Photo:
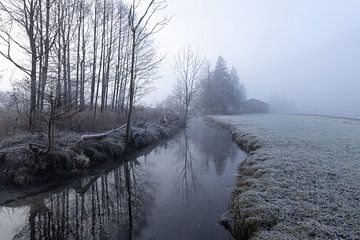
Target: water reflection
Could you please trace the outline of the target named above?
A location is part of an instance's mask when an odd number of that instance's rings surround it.
[[[122,239],[132,239],[139,236],[142,228],[146,227],[146,220],[154,200],[154,192],[155,188],[148,173],[141,168],[136,167],[136,162],[132,161],[124,164],[120,167],[98,177],[82,179],[75,188],[68,188],[63,191],[51,194],[49,197],[39,197],[30,200],[29,204],[30,208],[28,216],[28,224],[12,239]]]
[[[220,128],[213,123],[208,123],[204,125],[201,121],[197,121],[192,124],[192,127],[188,130],[191,141],[191,143],[195,145],[197,150],[199,150],[199,156],[200,160],[204,167],[209,168],[211,162],[214,165],[217,175],[220,176],[224,173],[225,166],[229,161],[232,162],[238,160],[239,154],[239,148],[232,140],[232,136],[226,131]]]
[[[198,121],[193,123],[191,127],[177,136],[172,140],[164,142],[152,150],[148,148],[136,156],[130,156],[130,160],[107,171],[86,177],[58,190],[38,195],[23,201],[15,202],[10,206],[0,206],[0,232],[4,233],[0,239],[127,239],[170,239],[204,239],[230,239],[229,235],[217,223],[218,216],[226,210],[231,188],[234,184],[236,168],[244,155],[231,140],[231,136],[224,131]],[[26,217],[21,217],[15,214],[16,210],[25,209]],[[10,217],[15,218],[14,224],[9,226]],[[5,209],[13,209],[14,215],[8,210],[4,215]],[[4,227],[13,229],[4,231]]]
[[[191,196],[197,193],[202,187],[197,175],[197,171],[194,165],[197,160],[194,157],[192,150],[190,149],[188,131],[184,131],[181,135],[178,140],[179,144],[179,149],[178,158],[180,165],[178,168],[176,186],[178,193],[187,204]]]

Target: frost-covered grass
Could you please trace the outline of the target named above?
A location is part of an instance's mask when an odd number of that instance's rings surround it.
[[[233,217],[232,230],[237,236],[248,237],[255,239],[360,239],[360,121],[356,120],[311,116],[260,114],[235,116],[212,116],[212,118],[225,127],[233,134],[235,141],[249,153],[248,157],[239,168],[239,176],[231,207]]]

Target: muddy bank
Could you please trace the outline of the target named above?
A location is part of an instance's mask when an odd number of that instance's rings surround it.
[[[37,154],[29,148],[29,143],[34,143],[37,145],[43,145],[46,141],[46,137],[37,135],[20,136],[16,138],[4,140],[0,144],[0,192],[6,190],[9,196],[3,196],[7,194],[1,194],[0,202],[7,201],[12,198],[26,195],[36,191],[44,191],[54,183],[84,175],[87,170],[95,168],[103,164],[146,146],[156,143],[163,139],[173,136],[180,129],[181,123],[163,124],[150,123],[148,124],[136,125],[131,128],[131,144],[125,144],[125,127],[123,127],[99,134],[79,135],[71,133],[61,133],[57,139],[58,144],[54,147],[52,151],[46,154]],[[37,189],[40,185],[42,190]]]
[[[248,152],[248,158],[239,165],[237,185],[233,193],[230,209],[220,220],[232,233],[236,239],[358,239],[360,235],[359,201],[360,189],[360,172],[359,146],[360,122],[342,119],[332,119],[320,117],[263,114],[235,116],[212,116],[211,119],[230,131],[239,146]]]

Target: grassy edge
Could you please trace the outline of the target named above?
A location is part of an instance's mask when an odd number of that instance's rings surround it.
[[[263,230],[267,230],[276,225],[277,220],[268,208],[259,205],[263,200],[262,197],[263,186],[258,179],[265,173],[255,164],[259,162],[266,161],[266,157],[258,155],[258,150],[262,148],[263,144],[253,135],[249,133],[242,132],[236,127],[231,124],[227,123],[215,118],[208,116],[207,119],[229,132],[232,136],[234,141],[241,149],[247,153],[247,157],[240,164],[238,168],[238,174],[236,182],[236,186],[231,195],[230,205],[229,210],[220,217],[219,222],[222,225],[230,232],[235,239],[249,239],[254,237],[259,232]],[[256,195],[256,201],[253,201]]]

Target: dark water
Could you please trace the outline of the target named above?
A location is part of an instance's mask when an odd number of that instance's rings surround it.
[[[199,120],[192,123],[190,127],[171,140],[162,143],[157,147],[145,150],[135,156],[130,156],[126,163],[118,164],[114,163],[108,170],[101,169],[96,173],[54,191],[38,195],[19,202],[13,203],[9,206],[0,206],[0,239],[145,239],[167,239],[171,240],[182,239],[231,239],[228,233],[217,222],[219,216],[227,210],[230,194],[235,182],[236,170],[240,162],[244,159],[245,155],[233,142],[229,134],[223,130]]]

